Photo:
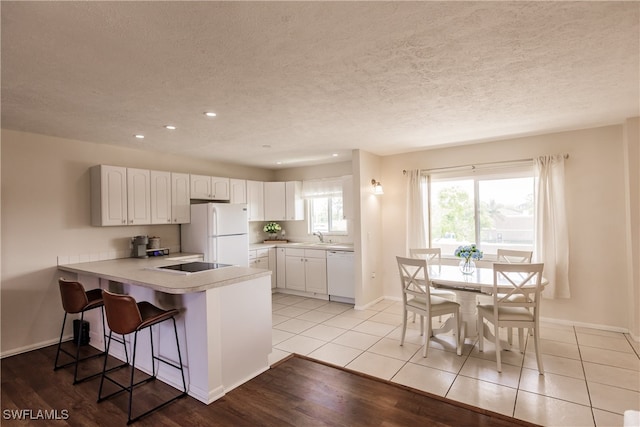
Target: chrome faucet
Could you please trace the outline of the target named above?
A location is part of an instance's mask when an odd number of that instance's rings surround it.
[[[317,231],[313,233],[313,235],[318,237],[320,241],[321,242],[323,243],[324,242],[324,238],[323,234],[319,231]]]

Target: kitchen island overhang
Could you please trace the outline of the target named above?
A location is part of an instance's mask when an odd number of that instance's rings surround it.
[[[148,301],[162,308],[178,308],[181,314],[176,319],[189,395],[207,404],[211,403],[229,391],[269,369],[268,357],[272,350],[271,335],[271,274],[269,270],[232,266],[188,274],[180,274],[158,270],[160,266],[187,262],[189,254],[178,254],[170,257],[143,259],[132,258],[63,265],[58,266],[59,270],[74,274],[87,290],[99,288],[130,295],[138,301]],[[162,356],[178,362],[173,331],[159,325],[154,331],[154,345]],[[92,324],[91,345],[102,349],[105,341],[101,335],[101,318],[98,312],[85,318]],[[150,347],[140,347],[135,367],[148,373],[152,373]],[[170,370],[160,368],[157,378],[177,388],[181,387],[181,380]],[[124,347],[113,345],[109,354],[125,361]],[[149,342],[146,338],[138,342]]]

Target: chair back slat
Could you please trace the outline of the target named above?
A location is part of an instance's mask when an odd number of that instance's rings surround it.
[[[429,265],[441,265],[441,248],[413,248],[409,250],[411,258],[425,259]]]
[[[544,263],[538,263],[534,264],[528,263],[493,263],[493,293],[494,307],[496,314],[500,307],[517,307],[536,308],[539,301],[542,285],[542,274]]]
[[[407,258],[397,256],[397,260],[400,276],[403,295],[403,300],[405,303],[410,299],[409,296],[416,298],[420,298],[425,300],[425,309],[429,306],[430,290],[430,281],[427,266],[427,261],[423,259]]]
[[[503,263],[531,263],[532,261],[533,252],[531,251],[514,250],[502,249],[497,249],[497,261]]]

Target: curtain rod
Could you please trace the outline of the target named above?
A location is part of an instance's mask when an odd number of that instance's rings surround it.
[[[478,163],[474,164],[455,166],[437,168],[425,169],[420,169],[421,172],[427,172],[448,170],[452,170],[466,168],[476,169],[476,166],[498,165],[501,164],[531,162],[535,159],[531,158],[528,158],[526,159],[513,160],[494,162]],[[568,160],[569,154],[564,154],[563,157]],[[407,170],[403,170],[403,175],[407,175]]]

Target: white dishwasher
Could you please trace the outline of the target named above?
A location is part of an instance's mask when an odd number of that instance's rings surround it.
[[[329,250],[327,253],[327,283],[330,300],[339,302],[354,303],[355,295],[354,255],[353,251],[347,251]]]

